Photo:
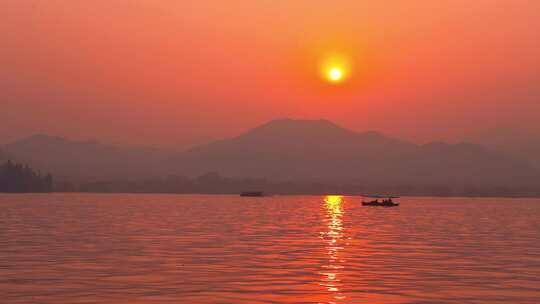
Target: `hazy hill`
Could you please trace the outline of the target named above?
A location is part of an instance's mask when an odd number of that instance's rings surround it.
[[[540,169],[540,135],[521,131],[519,130],[491,130],[493,131],[483,133],[478,135],[472,136],[470,140],[513,156],[530,162],[535,167]]]
[[[11,143],[3,147],[4,151],[20,162],[26,163],[33,167],[53,174],[56,180],[84,180],[103,179],[107,180],[118,179],[138,179],[159,174],[159,167],[168,154],[162,151],[146,148],[119,147],[90,141],[74,141],[59,137],[44,135],[37,135]]]
[[[538,172],[525,163],[479,145],[469,144],[450,145],[442,143],[434,143],[422,146],[386,137],[376,132],[356,132],[342,128],[326,120],[300,120],[283,119],[272,121],[234,138],[199,146],[177,155],[169,161],[171,170],[194,176],[210,171],[215,171],[225,176],[240,177],[260,177],[285,180],[310,180],[353,182],[406,184],[432,184],[517,185],[528,184],[536,182],[533,178],[540,176]]]
[[[280,119],[271,121],[236,137],[198,146],[183,152],[172,153],[154,149],[135,147],[122,147],[87,141],[76,141],[45,135],[37,135],[0,147],[0,161],[3,154],[45,172],[51,172],[57,181],[128,180],[138,180],[156,177],[180,176],[195,177],[211,172],[216,172],[225,177],[248,177],[287,181],[316,181],[354,184],[408,186],[446,185],[497,186],[539,186],[540,172],[525,161],[519,160],[516,154],[509,155],[483,146],[465,143],[453,145],[438,143],[420,145],[387,137],[377,132],[357,132],[345,129],[327,120],[302,120]]]

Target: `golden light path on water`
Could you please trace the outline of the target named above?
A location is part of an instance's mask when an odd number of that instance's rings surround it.
[[[334,301],[344,300],[346,298],[341,289],[341,275],[345,267],[344,264],[345,260],[340,256],[340,252],[344,249],[344,245],[347,245],[344,233],[343,220],[344,211],[343,206],[344,200],[343,196],[335,195],[329,195],[324,197],[324,203],[326,211],[326,216],[324,221],[328,230],[320,232],[320,236],[326,243],[326,247],[328,258],[327,264],[323,265],[321,273],[322,277],[320,285],[326,288],[333,298],[333,300],[328,302],[329,304],[338,303]]]

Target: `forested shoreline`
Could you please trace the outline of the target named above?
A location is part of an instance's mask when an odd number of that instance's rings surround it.
[[[51,174],[45,174],[26,165],[10,161],[0,165],[0,193],[40,193],[61,192],[114,193],[155,193],[188,194],[237,194],[243,191],[253,190],[264,191],[269,194],[314,195],[333,193],[351,195],[374,194],[386,194],[406,196],[430,196],[453,197],[459,196],[478,197],[540,197],[540,188],[528,187],[512,187],[504,186],[435,184],[431,185],[383,184],[377,184],[366,181],[354,183],[334,183],[311,181],[276,181],[260,178],[236,178],[224,177],[215,171],[193,178],[177,176],[128,181],[124,180],[108,181],[76,181],[63,180],[55,182]]]
[[[51,174],[42,174],[40,171],[36,171],[28,166],[9,160],[0,166],[0,192],[9,193],[48,193],[54,191],[53,182],[53,178]]]
[[[385,184],[371,183],[367,181],[359,181],[355,183],[304,181],[277,181],[261,178],[238,178],[224,177],[214,171],[194,178],[178,176],[131,181],[91,181],[75,183],[66,181],[56,183],[54,191],[61,192],[114,193],[160,193],[183,194],[238,194],[244,191],[263,191],[268,194],[297,195],[312,195],[335,194],[352,195],[383,194],[406,196],[472,197],[540,197],[540,187],[519,187],[476,185],[437,184],[429,185]]]

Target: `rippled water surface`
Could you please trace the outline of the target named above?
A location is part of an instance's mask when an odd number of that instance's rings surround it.
[[[540,303],[540,200],[528,199],[403,198],[401,206],[396,208],[362,207],[358,197],[278,196],[263,198],[244,198],[231,196],[129,195],[54,194],[50,195],[0,195],[0,303]]]

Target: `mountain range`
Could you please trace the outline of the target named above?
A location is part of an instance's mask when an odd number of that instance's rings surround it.
[[[470,141],[475,142],[502,152],[512,156],[516,158],[525,160],[537,168],[540,168],[540,134],[534,134],[520,130],[504,129],[497,129],[471,136]]]
[[[139,147],[124,147],[86,141],[75,141],[53,136],[37,135],[0,147],[0,159],[9,157],[38,169],[52,173],[57,180],[137,180],[174,175],[179,176],[194,177],[210,172],[218,172],[221,176],[263,178],[273,180],[293,181],[297,180],[340,183],[349,183],[421,185],[447,184],[456,185],[524,186],[538,186],[540,179],[540,170],[535,161],[533,152],[523,152],[514,144],[515,150],[505,149],[503,145],[483,145],[467,143],[453,144],[438,142],[422,145],[388,137],[378,132],[358,132],[346,129],[326,120],[305,120],[279,119],[268,122],[234,138],[220,140],[179,152]],[[533,151],[540,145],[539,141],[529,147]]]
[[[95,180],[112,180],[139,179],[145,177],[153,177],[161,174],[162,160],[166,158],[169,152],[143,147],[124,147],[105,144],[93,141],[76,141],[54,136],[40,134],[5,145],[0,148],[5,156],[20,162],[24,162],[32,167],[54,174],[56,180],[84,181]]]

